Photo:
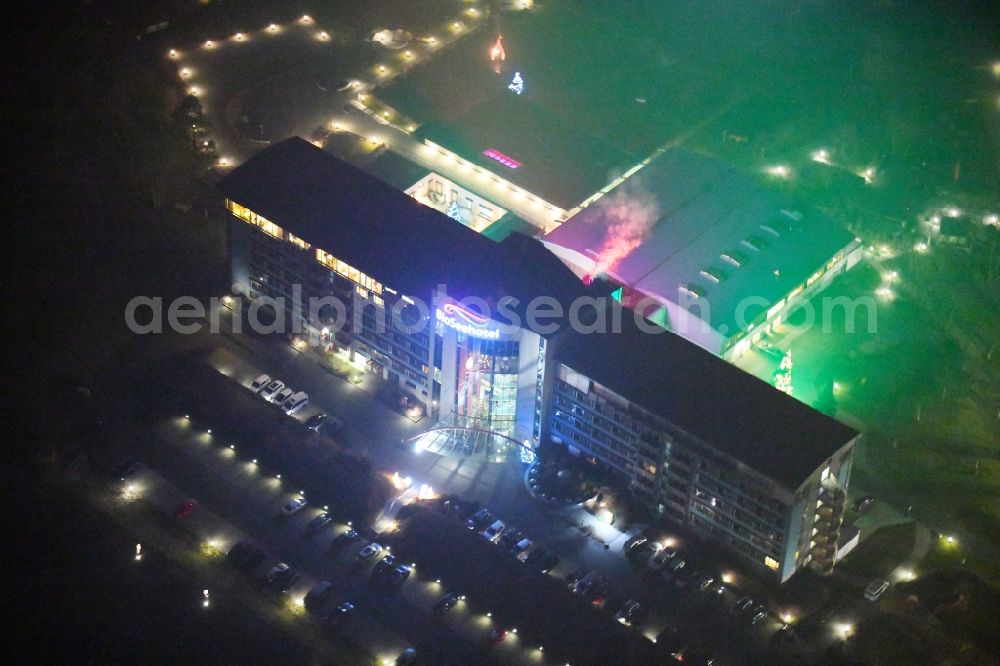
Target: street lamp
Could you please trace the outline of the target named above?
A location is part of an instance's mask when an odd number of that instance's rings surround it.
[[[824,164],[829,164],[829,155],[826,149],[820,149],[811,153],[811,160]]]

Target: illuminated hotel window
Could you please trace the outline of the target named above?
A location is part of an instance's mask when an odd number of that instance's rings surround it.
[[[369,295],[369,294],[368,290],[363,288],[364,287],[358,287],[357,290],[358,294],[363,298],[367,299]]]
[[[255,213],[251,210],[231,200],[227,200],[227,207],[233,214],[247,222],[256,226],[266,233],[276,238],[282,239],[284,235],[283,229],[265,218]]]
[[[338,259],[321,249],[316,249],[316,256],[317,261],[337,273],[351,280],[360,286],[381,295],[383,286],[378,282],[342,261]]]
[[[379,307],[384,307],[384,300],[379,296],[374,294],[373,299],[375,304]]]
[[[311,245],[305,241],[290,233],[287,234],[287,240],[291,243],[301,248],[306,250],[310,249]]]
[[[764,564],[769,568],[776,571],[779,567],[779,563],[775,560],[769,556],[764,557]]]

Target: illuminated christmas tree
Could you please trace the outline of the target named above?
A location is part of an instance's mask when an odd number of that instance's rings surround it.
[[[512,82],[509,84],[508,89],[518,95],[522,94],[524,90],[524,82],[521,76],[520,72],[515,72]]]
[[[792,380],[792,367],[793,367],[791,350],[788,350],[782,359],[778,370],[775,375],[774,384],[777,389],[791,396],[793,391]]]
[[[449,206],[446,213],[448,216],[462,223],[462,219],[457,202],[458,201],[452,201]]]

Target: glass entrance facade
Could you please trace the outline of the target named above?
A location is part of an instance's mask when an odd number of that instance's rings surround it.
[[[456,379],[454,413],[462,422],[510,436],[514,430],[518,376],[518,341],[490,340],[459,334],[456,347]]]

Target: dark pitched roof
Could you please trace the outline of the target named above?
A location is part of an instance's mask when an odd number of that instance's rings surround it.
[[[249,208],[302,239],[326,251],[386,285],[415,297],[427,298],[438,284],[445,284],[451,297],[477,296],[492,302],[503,296],[513,296],[525,304],[537,295],[551,295],[565,302],[586,292],[581,282],[536,240],[515,232],[498,244],[435,210],[421,204],[404,193],[296,136],[267,148],[231,172],[218,185],[223,195]]]
[[[622,320],[622,332],[585,334],[566,330],[558,340],[555,356],[559,361],[793,491],[819,466],[837,450],[859,434],[851,428],[817,411],[671,332],[651,334],[638,329],[631,311],[616,304]]]

